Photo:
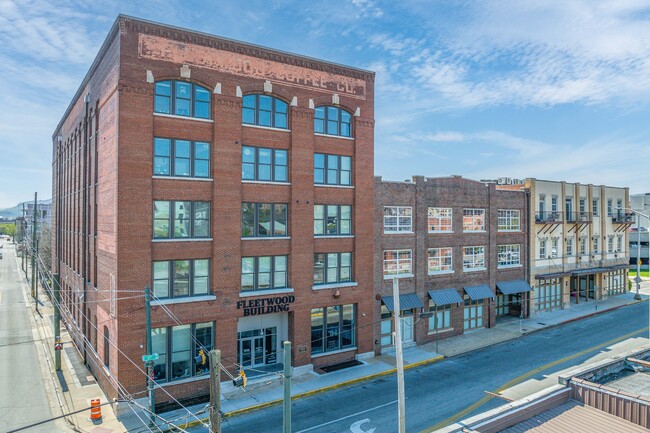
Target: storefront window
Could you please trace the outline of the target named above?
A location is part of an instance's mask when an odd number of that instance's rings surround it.
[[[356,305],[350,303],[349,305],[326,307],[324,308],[312,309],[311,315],[312,337],[312,354],[335,351],[355,346],[355,313]]]
[[[214,330],[212,322],[184,325],[152,329],[152,351],[160,356],[154,363],[154,380],[158,382],[171,381],[208,373],[208,352],[213,348]]]

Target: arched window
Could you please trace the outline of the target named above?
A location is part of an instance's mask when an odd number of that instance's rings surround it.
[[[110,337],[108,328],[104,325],[104,365],[108,368],[109,368],[110,362]]]
[[[277,128],[288,129],[287,110],[288,106],[286,102],[272,96],[257,94],[243,96],[242,122],[245,124],[264,126]]]
[[[211,94],[209,90],[196,84],[182,81],[167,80],[156,82],[155,87],[155,95],[154,112],[174,115],[210,119],[210,106]]]
[[[333,135],[348,137],[352,137],[351,128],[351,114],[343,109],[331,106],[321,106],[315,108],[314,123],[314,132],[322,134]]]

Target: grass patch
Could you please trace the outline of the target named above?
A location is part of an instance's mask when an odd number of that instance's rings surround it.
[[[643,269],[640,273],[641,278],[646,277],[650,277],[650,272],[648,271],[643,271]],[[630,270],[629,273],[629,277],[636,277],[637,273],[636,274],[636,270]]]

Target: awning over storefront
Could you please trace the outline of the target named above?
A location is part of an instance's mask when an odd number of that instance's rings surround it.
[[[401,294],[399,296],[400,310],[408,310],[416,308],[422,308],[425,306],[419,298],[417,294]],[[392,296],[385,296],[381,298],[383,303],[388,309],[390,311],[394,311],[394,305]]]
[[[599,273],[604,272],[605,272],[609,269],[600,267],[594,267],[596,268],[592,268],[573,270],[571,273],[572,276],[586,275]]]
[[[463,287],[464,290],[471,299],[475,301],[490,298],[495,300],[495,295],[490,288],[486,285],[478,285],[474,286]]]
[[[607,267],[606,269],[607,271],[611,271],[625,269],[630,268],[630,266],[632,265],[623,263],[624,264],[619,264]]]
[[[453,304],[459,304],[464,302],[457,289],[441,289],[429,291],[428,293],[430,297],[437,306],[441,306]]]
[[[547,279],[551,279],[563,277],[567,275],[570,275],[566,272],[553,272],[555,273],[551,273],[539,274],[535,275],[535,279],[540,280]]]
[[[500,292],[505,295],[510,295],[528,292],[532,290],[531,286],[524,280],[513,280],[511,281],[501,282],[497,282],[496,285]]]

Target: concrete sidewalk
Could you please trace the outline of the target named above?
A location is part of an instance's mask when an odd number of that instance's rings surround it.
[[[496,328],[482,329],[439,341],[436,350],[436,342],[404,348],[404,364],[407,369],[427,364],[520,337],[527,334],[601,313],[627,305],[648,300],[650,293],[650,279],[641,284],[641,301],[634,300],[634,292],[622,294],[598,301],[592,301],[573,304],[567,309],[539,314],[532,318],[523,320],[514,319],[506,322],[498,322]],[[62,372],[57,380],[60,385],[52,399],[58,398],[61,402],[62,412],[67,413],[88,407],[91,398],[100,398],[102,402],[107,402],[105,397],[71,342],[67,332],[64,328],[61,333],[65,348],[62,354]],[[292,378],[292,398],[296,399],[389,374],[395,373],[395,357],[389,352],[371,359],[364,360],[362,365],[322,375],[312,372]],[[283,395],[282,381],[278,374],[249,379],[247,390],[227,388],[222,389],[221,411],[228,417],[280,403]],[[103,417],[102,422],[94,424],[88,419],[89,413],[85,412],[68,417],[68,424],[90,433],[105,433],[129,431],[150,431],[145,425],[150,416],[133,403],[119,403],[119,411],[112,405],[102,407]],[[160,429],[165,430],[171,426],[164,419],[183,428],[208,422],[206,403],[160,414],[161,419],[156,420]],[[42,317],[34,312],[34,325],[40,327],[42,332],[51,338],[52,332],[52,307],[43,292],[40,297],[46,301],[40,307]],[[140,405],[147,406],[146,400],[139,400]]]

